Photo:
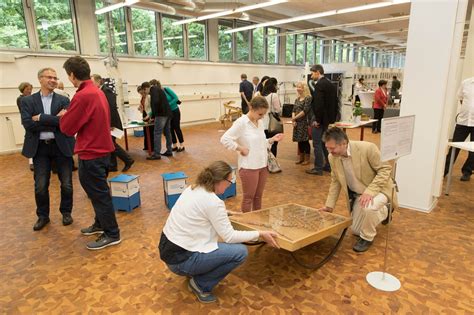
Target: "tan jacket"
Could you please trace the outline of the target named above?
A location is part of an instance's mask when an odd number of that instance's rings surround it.
[[[374,197],[379,193],[383,193],[388,199],[390,203],[391,201],[393,182],[390,176],[392,168],[390,164],[386,162],[380,162],[381,154],[377,146],[373,143],[361,141],[350,141],[350,149],[355,175],[359,180],[363,184],[368,188],[363,192]],[[329,161],[332,169],[331,176],[331,183],[326,203],[326,207],[334,208],[342,188],[345,195],[348,209],[350,209],[349,199],[347,185],[343,165],[340,157],[329,155]],[[393,207],[397,209],[398,205],[396,191],[394,197]]]

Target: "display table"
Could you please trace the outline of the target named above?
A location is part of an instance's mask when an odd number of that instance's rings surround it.
[[[374,100],[374,96],[375,92],[371,91],[366,91],[364,92],[359,92],[359,95],[358,93],[361,103],[361,107],[366,108],[372,108],[372,104]]]
[[[361,122],[356,124],[356,123],[348,121],[344,121],[338,122],[335,123],[335,126],[343,129],[345,133],[346,129],[350,129],[361,128],[360,137],[360,141],[363,141],[364,139],[364,130],[367,125],[372,124],[372,123],[378,121],[375,119],[371,119],[366,121],[361,121]]]
[[[145,127],[154,126],[154,124],[152,123],[146,123],[142,124],[138,123],[129,123],[123,127],[125,143],[125,148],[128,152],[128,140],[127,131],[128,129],[143,128],[146,133],[147,137],[147,150],[150,156],[152,154],[151,147],[151,140],[149,128],[144,128]]]
[[[451,153],[450,163],[449,166],[448,177],[446,186],[445,191],[445,195],[449,195],[449,191],[451,183],[452,177],[452,169],[454,162],[454,158],[455,154],[454,150],[457,149],[465,150],[470,152],[474,152],[474,142],[448,142],[448,147],[452,147],[453,149]]]
[[[271,230],[277,233],[276,239],[281,249],[289,251],[298,263],[307,268],[316,269],[322,266],[336,251],[345,235],[346,230],[352,223],[352,218],[330,213],[316,210],[316,209],[296,204],[288,204],[269,208],[245,213],[232,214],[229,219],[236,230]],[[301,262],[293,253],[302,248],[334,234],[342,232],[337,242],[328,255],[317,264],[306,264]]]

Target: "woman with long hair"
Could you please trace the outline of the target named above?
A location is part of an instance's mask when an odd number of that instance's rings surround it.
[[[279,97],[277,93],[277,86],[278,82],[277,79],[272,77],[268,79],[265,83],[262,94],[266,99],[269,105],[269,109],[267,115],[263,119],[264,128],[267,139],[275,136],[269,130],[270,115],[275,114],[280,115],[282,107]],[[271,151],[276,158],[277,155],[277,148],[278,142],[274,142],[271,147]]]
[[[309,112],[312,110],[311,107],[312,97],[309,90],[308,85],[303,81],[296,83],[297,97],[294,104],[293,109],[292,115],[293,131],[293,141],[298,143],[298,147],[299,159],[296,163],[297,164],[305,165],[309,164],[310,158],[310,149],[308,129],[309,125],[307,117]]]

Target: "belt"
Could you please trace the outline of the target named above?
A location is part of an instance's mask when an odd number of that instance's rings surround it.
[[[51,144],[55,142],[55,139],[45,139],[47,140],[40,139],[40,143],[41,142],[48,145],[49,144]]]

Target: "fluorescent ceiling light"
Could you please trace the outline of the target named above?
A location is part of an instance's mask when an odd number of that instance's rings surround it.
[[[108,6],[101,8],[95,11],[95,14],[98,15],[108,12],[126,6],[130,6],[140,1],[138,0],[125,0],[122,2],[118,3]]]
[[[271,6],[289,1],[287,0],[272,0],[270,1],[256,4],[252,5],[244,6],[234,9],[230,10],[222,11],[210,14],[189,19],[186,19],[171,23],[174,25],[178,25],[185,24],[193,22],[205,20],[233,14],[247,11],[270,6]]]
[[[405,3],[409,3],[411,0],[390,0],[392,1],[387,1],[359,6],[342,9],[334,10],[323,12],[305,15],[296,17],[283,19],[246,26],[233,29],[225,31],[224,33],[231,33],[248,30],[256,28],[285,24],[305,20],[309,20],[323,17],[328,16],[353,12],[368,10],[376,8],[383,7]]]

